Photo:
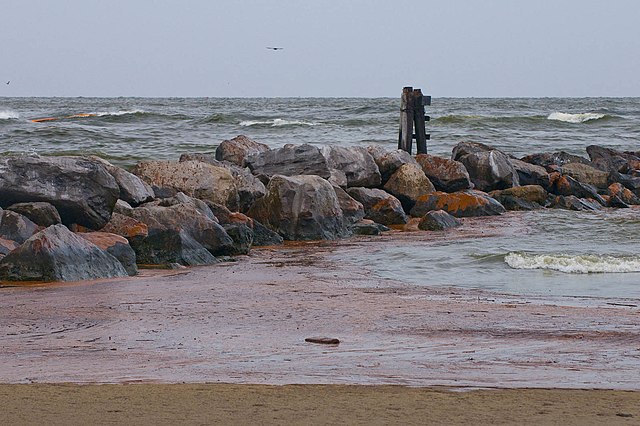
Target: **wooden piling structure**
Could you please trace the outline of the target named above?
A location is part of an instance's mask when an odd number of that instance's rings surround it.
[[[412,150],[412,141],[416,138],[417,153],[427,153],[427,146],[426,141],[430,139],[430,135],[426,134],[425,123],[430,119],[425,114],[425,105],[430,105],[431,97],[423,95],[421,89],[414,89],[411,87],[404,87],[401,98],[400,119],[400,124],[398,144],[398,149],[402,149],[411,154]]]

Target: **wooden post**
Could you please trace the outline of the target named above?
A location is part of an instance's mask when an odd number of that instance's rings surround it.
[[[401,149],[411,154],[413,133],[414,114],[413,87],[404,87],[403,90],[401,100],[400,128],[399,133],[398,149]]]
[[[425,111],[421,89],[414,89],[413,93],[414,109],[415,136],[418,154],[426,154],[427,152],[425,121]]]

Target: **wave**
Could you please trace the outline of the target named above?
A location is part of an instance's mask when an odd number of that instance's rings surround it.
[[[0,110],[0,120],[4,120],[15,119],[19,118],[19,114],[13,111],[9,110]]]
[[[542,269],[553,270],[565,273],[574,274],[607,273],[617,273],[640,272],[640,256],[620,256],[587,254],[583,255],[553,254],[532,254],[520,252],[510,252],[505,257],[505,261],[512,269]]]
[[[575,124],[604,119],[614,117],[609,115],[600,113],[574,113],[576,114],[569,113],[557,112],[553,112],[546,118],[549,120],[559,121],[569,123],[575,123]]]
[[[146,111],[139,109],[136,109],[132,110],[128,110],[112,111],[100,112],[92,113],[93,116],[101,117],[108,116],[118,116],[129,115],[144,114],[147,112]]]
[[[315,126],[321,123],[310,122],[299,120],[288,120],[277,118],[276,119],[261,121],[256,121],[248,120],[239,122],[239,125],[244,127],[259,126],[281,127],[282,126]]]
[[[472,115],[447,115],[445,116],[432,118],[432,122],[439,124],[450,124],[481,123],[490,123],[494,124],[499,123],[512,123],[516,122],[535,123],[546,120],[547,116],[494,116]]]

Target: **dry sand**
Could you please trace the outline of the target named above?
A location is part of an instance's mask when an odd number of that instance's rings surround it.
[[[309,415],[317,422],[336,420],[351,423],[366,419],[440,419],[446,424],[459,414],[480,423],[490,415],[509,423],[562,420],[563,424],[586,419],[598,423],[639,421],[637,392],[512,389],[543,388],[640,390],[640,312],[638,300],[524,297],[458,289],[420,287],[378,278],[351,261],[366,251],[401,243],[409,250],[423,247],[426,233],[393,233],[377,238],[354,239],[337,243],[294,244],[279,248],[255,250],[238,261],[179,271],[146,270],[137,278],[94,282],[0,287],[0,322],[3,326],[0,350],[0,383],[147,383],[134,386],[15,385],[2,387],[3,403],[13,407],[13,415],[29,416],[41,409],[54,415],[103,413],[101,420],[135,419],[144,413],[204,416],[189,418],[198,423],[209,423],[213,416],[230,415],[240,423],[271,419],[274,423],[304,422]],[[401,387],[272,387],[209,385],[203,383],[264,384],[390,385],[513,388],[509,390],[455,393],[447,391]],[[467,221],[463,230],[432,238],[456,238],[505,232],[504,217],[495,222],[490,219]],[[305,342],[312,335],[340,338],[340,345],[322,345]],[[187,386],[156,386],[149,383],[192,383]],[[46,409],[48,401],[61,401],[57,408]]]

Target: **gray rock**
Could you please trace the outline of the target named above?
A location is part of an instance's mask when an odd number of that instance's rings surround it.
[[[510,158],[511,163],[518,174],[519,182],[521,186],[534,185],[539,185],[546,189],[549,188],[549,175],[547,171],[544,167],[522,161],[514,158]]]
[[[49,227],[37,233],[31,237],[22,245],[4,257],[0,263],[0,279],[15,281],[75,281],[104,278],[124,277],[128,275],[121,263],[113,256],[107,253],[88,241],[68,230],[64,225],[58,224]]]
[[[338,199],[340,207],[342,211],[344,217],[348,224],[352,224],[360,221],[364,218],[365,214],[364,206],[359,202],[350,196],[346,191],[339,187],[334,186],[334,190]]]
[[[318,176],[309,175],[293,176],[285,176],[277,175],[272,177],[267,188],[267,194],[256,202],[249,212],[250,216],[281,235],[286,240],[329,240],[348,236],[348,231],[338,198],[331,184],[326,180]]]
[[[606,205],[606,201],[599,195],[596,188],[591,185],[579,182],[570,176],[557,173],[552,173],[550,176],[551,182],[549,192],[556,195],[569,196],[573,195],[579,198],[590,198],[595,200],[603,206]]]
[[[102,164],[98,161],[83,157],[56,157],[19,156],[0,158],[0,206],[7,207],[16,203],[41,201],[48,202],[56,207],[64,224],[70,225],[75,223],[91,229],[100,229],[108,222],[119,195],[120,190],[115,180]]]
[[[527,186],[522,186],[510,188],[503,190],[497,190],[488,194],[502,204],[507,210],[518,211],[527,211],[540,209],[545,205],[548,195],[547,191],[542,186],[536,185],[525,185]]]
[[[586,158],[560,151],[561,152],[544,153],[532,154],[521,158],[522,161],[547,168],[552,165],[562,166],[569,163],[579,163],[591,165],[591,162]]]
[[[598,189],[606,189],[609,184],[609,173],[588,165],[580,163],[567,163],[559,168],[561,173],[568,175],[580,182],[586,184],[593,186]]]
[[[239,135],[232,139],[222,141],[216,150],[215,157],[217,161],[227,161],[242,167],[246,167],[246,161],[249,156],[262,153],[270,150],[269,146],[254,141],[243,135]]]
[[[266,246],[270,246],[279,245],[283,244],[284,240],[279,234],[266,227],[261,223],[254,219],[253,222],[253,240],[252,247]]]
[[[379,235],[383,232],[386,232],[390,230],[387,226],[380,224],[368,219],[364,219],[350,226],[351,230],[354,235],[367,235],[372,236]]]
[[[26,217],[37,225],[45,227],[52,225],[61,223],[61,219],[59,214],[55,207],[51,204],[46,202],[30,202],[26,203],[16,203],[6,208],[20,214]]]
[[[381,175],[381,185],[385,184],[391,176],[395,173],[398,168],[404,164],[416,164],[416,160],[408,152],[399,149],[397,150],[387,151],[379,147],[367,147],[368,151],[372,155]]]
[[[137,271],[136,256],[127,239],[119,235],[105,232],[91,232],[87,233],[79,233],[77,235],[92,243],[101,249],[114,257],[120,262],[127,272],[129,276],[133,276],[137,275]]]
[[[379,189],[357,187],[355,188],[348,188],[347,193],[353,198],[363,204],[365,211],[365,218],[384,225],[397,225],[406,224],[408,220],[401,203],[397,198],[383,190]]]
[[[254,221],[244,214],[237,212],[232,212],[223,205],[212,203],[207,203],[213,213],[229,236],[233,241],[233,248],[228,254],[233,255],[244,254],[248,254],[253,243],[254,235],[253,226],[254,228]]]
[[[384,186],[384,190],[397,198],[401,203],[406,213],[413,208],[418,197],[434,192],[435,190],[434,186],[424,173],[420,165],[408,163],[400,166],[387,182]]]
[[[347,187],[378,187],[381,183],[381,176],[377,165],[373,157],[365,147],[356,147],[324,146],[321,151],[325,157],[330,168],[339,170],[345,173],[347,181]]]
[[[421,219],[418,225],[419,230],[434,231],[440,231],[461,226],[462,222],[445,211],[441,210],[427,212]]]
[[[594,167],[595,167],[606,172],[614,172],[627,173],[631,170],[635,170],[640,168],[640,156],[633,152],[624,152],[612,149],[594,145],[592,145],[585,148],[588,154]]]
[[[162,161],[147,161],[138,163],[134,169],[134,173],[151,185],[160,188],[171,188],[177,192],[168,195],[173,196],[178,192],[182,192],[192,197],[225,205],[231,209],[236,211],[239,202],[237,189],[234,177],[226,168],[214,166],[200,161],[186,161],[182,162]]]
[[[464,166],[461,162],[435,156],[426,154],[417,154],[416,159],[417,163],[421,166],[422,170],[432,183],[437,191],[454,192],[467,189],[471,189],[473,186],[471,182],[469,174]]]
[[[508,156],[502,152],[482,144],[467,142],[460,142],[453,150],[453,160],[461,162],[465,167],[476,189],[482,191],[490,191],[498,189],[503,189],[519,185],[519,180],[518,175],[510,161]]]
[[[199,161],[223,168],[226,164],[222,162],[215,159],[215,154],[207,153],[183,153],[179,158],[178,162],[195,161]]]
[[[558,195],[553,197],[552,196],[548,206],[552,208],[579,211],[596,211],[602,209],[602,206],[598,203],[592,200],[584,199],[579,198],[573,195],[564,196]]]
[[[34,234],[40,230],[39,226],[23,215],[7,209],[0,212],[0,237],[5,239],[12,240],[20,244],[21,244]]]
[[[275,175],[291,176],[302,175],[316,175],[328,180],[331,174],[325,158],[317,147],[307,144],[299,145],[287,144],[283,148],[261,152],[262,153],[249,155],[246,160],[246,164],[255,176],[264,176],[269,179]]]

